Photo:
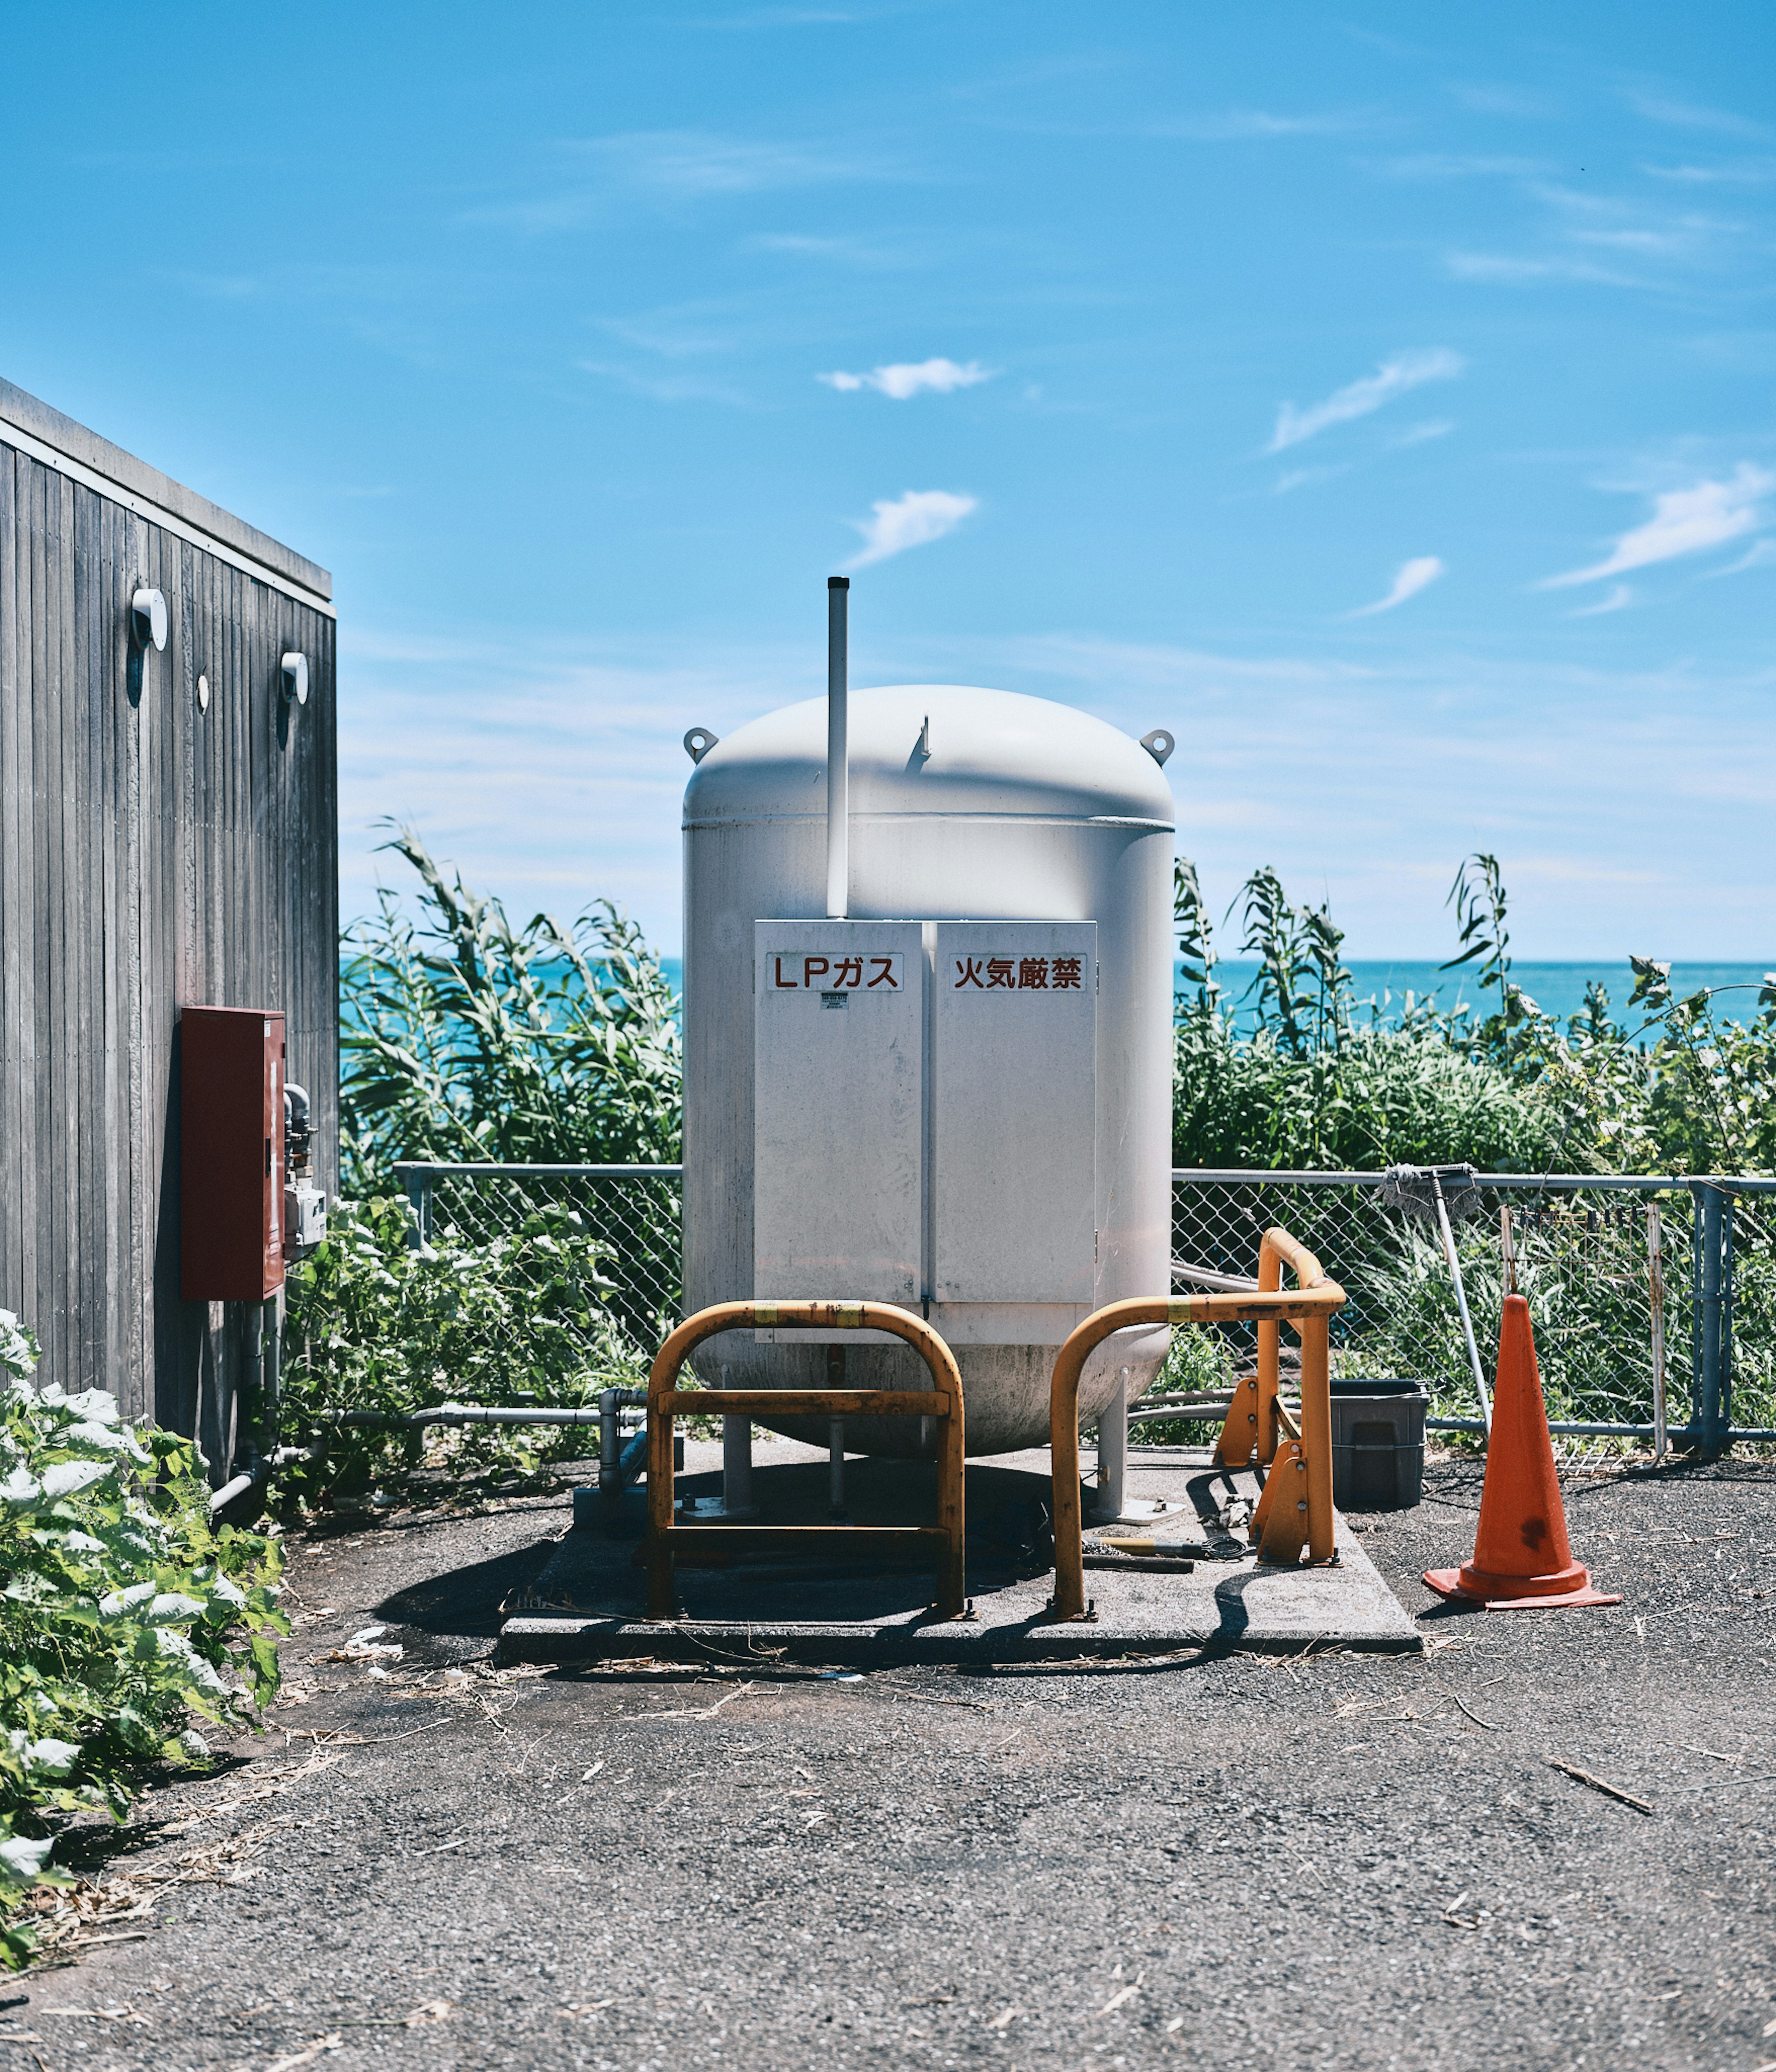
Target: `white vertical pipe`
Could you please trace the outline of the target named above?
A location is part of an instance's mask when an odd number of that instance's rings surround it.
[[[1100,1523],[1122,1519],[1126,1508],[1126,1478],[1128,1439],[1128,1366],[1120,1368],[1115,1392],[1100,1415],[1097,1429],[1096,1485],[1091,1509],[1092,1519]]]
[[[827,918],[847,918],[849,904],[848,662],[848,577],[828,578],[828,648]]]
[[[751,1421],[750,1416],[725,1415],[723,1418],[723,1511],[732,1517],[754,1515],[752,1489]]]

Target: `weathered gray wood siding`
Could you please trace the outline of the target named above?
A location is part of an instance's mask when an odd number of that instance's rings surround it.
[[[178,1021],[183,1003],[282,1007],[288,1017],[289,1074],[314,1096],[320,1184],[336,1187],[337,927],[335,625],[329,610],[191,539],[189,493],[179,527],[127,492],[115,497],[10,437],[0,418],[0,1301],[38,1332],[45,1381],[114,1390],[128,1410],[199,1437],[213,1462],[225,1456],[232,1396],[247,1348],[247,1314],[179,1300]],[[163,591],[171,621],[167,646],[132,669],[129,600],[142,581]],[[287,648],[306,653],[311,676],[306,706],[284,706],[279,662]],[[208,713],[198,705],[199,676],[210,686]]]

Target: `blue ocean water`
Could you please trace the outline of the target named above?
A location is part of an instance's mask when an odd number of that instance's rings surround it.
[[[1441,972],[1436,963],[1352,960],[1348,964],[1359,1006],[1374,1001],[1383,1022],[1398,1021],[1409,993],[1419,1001],[1433,996],[1439,1007],[1448,1011],[1466,1004],[1478,1017],[1494,1011],[1497,993],[1482,993],[1473,967]],[[1597,982],[1609,993],[1613,1018],[1634,1032],[1646,1018],[1642,1010],[1628,1009],[1634,979],[1625,957],[1621,962],[1514,963],[1511,979],[1545,1012],[1561,1022],[1583,1011],[1588,984]],[[1716,989],[1716,1011],[1721,1018],[1748,1022],[1755,1014],[1757,998],[1767,964],[1673,963],[1671,976],[1674,996],[1681,998],[1704,988]],[[1260,968],[1256,960],[1227,960],[1215,968],[1223,1005],[1234,1007],[1239,1031],[1248,1034],[1256,1022],[1256,1002],[1249,991]]]
[[[1445,1010],[1466,1005],[1480,1015],[1491,1011],[1495,996],[1482,994],[1473,969],[1441,972],[1436,963],[1352,960],[1349,963],[1360,1019],[1367,1020],[1367,1003],[1374,1002],[1383,1022],[1398,1021],[1409,994],[1420,1001],[1432,996]],[[1614,1020],[1637,1031],[1645,1016],[1627,1006],[1634,976],[1625,958],[1621,962],[1516,963],[1511,976],[1544,1010],[1562,1022],[1583,1010],[1587,985],[1595,980],[1609,993]],[[1702,988],[1717,989],[1716,1008],[1721,1018],[1749,1022],[1755,1014],[1758,993],[1770,964],[1673,963],[1671,980],[1675,995],[1681,998]],[[1248,1034],[1256,1022],[1256,1001],[1250,992],[1260,968],[1255,960],[1227,960],[1215,967],[1223,1005],[1233,1008],[1238,1032]],[[682,989],[682,960],[671,956],[662,960],[664,972],[676,991]]]

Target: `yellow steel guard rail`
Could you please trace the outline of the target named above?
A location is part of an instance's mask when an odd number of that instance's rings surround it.
[[[1077,1398],[1084,1363],[1095,1346],[1118,1330],[1140,1326],[1256,1322],[1259,1374],[1235,1393],[1215,1457],[1224,1466],[1245,1466],[1256,1451],[1260,1463],[1273,1463],[1251,1530],[1265,1560],[1297,1561],[1305,1540],[1311,1563],[1334,1558],[1328,1324],[1330,1314],[1346,1303],[1344,1290],[1328,1279],[1317,1259],[1285,1231],[1273,1227],[1262,1239],[1257,1291],[1123,1301],[1099,1309],[1076,1327],[1062,1346],[1051,1378],[1050,1425],[1056,1581],[1050,1615],[1059,1621],[1085,1618]],[[1278,1324],[1287,1322],[1302,1341],[1301,1419],[1299,1430],[1277,1399]],[[1280,1288],[1282,1265],[1293,1269],[1299,1285],[1291,1293]],[[1276,1464],[1279,1424],[1288,1442],[1285,1460]]]
[[[959,1369],[949,1347],[929,1324],[902,1308],[878,1302],[734,1301],[706,1307],[679,1325],[662,1346],[649,1375],[648,1411],[648,1616],[653,1620],[676,1616],[674,1547],[741,1546],[816,1549],[824,1545],[893,1548],[925,1540],[939,1545],[938,1614],[959,1618],[965,1610],[964,1402]],[[673,1423],[678,1412],[758,1416],[870,1415],[913,1416],[939,1419],[938,1523],[935,1527],[680,1527],[673,1525]],[[721,1331],[747,1326],[878,1330],[912,1344],[932,1373],[932,1391],[679,1389],[675,1386],[682,1365],[694,1346]]]

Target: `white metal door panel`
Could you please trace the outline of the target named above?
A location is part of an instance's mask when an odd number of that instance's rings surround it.
[[[934,1298],[939,1302],[1090,1304],[1095,1289],[1096,930],[1095,923],[957,922],[935,924],[933,966],[932,1113]]]
[[[923,1058],[925,969],[919,923],[788,920],[755,922],[754,1290],[756,1298],[870,1299],[918,1308],[921,1298],[923,1174]]]

